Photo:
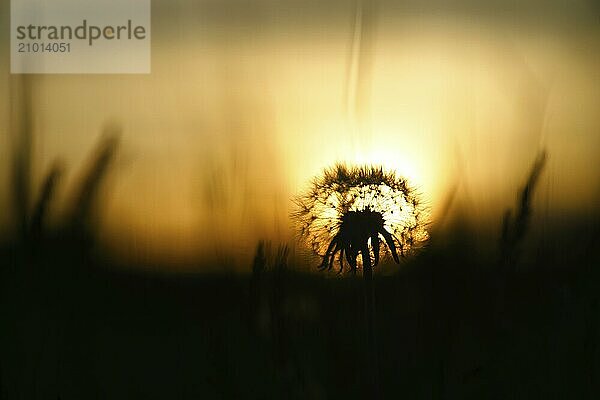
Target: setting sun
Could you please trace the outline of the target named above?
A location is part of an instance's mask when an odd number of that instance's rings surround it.
[[[0,251],[0,399],[425,399],[597,399],[600,392],[600,112],[600,2],[587,0],[457,1],[333,0],[0,0]]]

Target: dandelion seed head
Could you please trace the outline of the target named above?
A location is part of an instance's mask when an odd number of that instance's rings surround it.
[[[330,268],[338,251],[338,261],[342,267],[344,250],[349,263],[353,258],[361,265],[361,260],[356,260],[358,254],[357,246],[365,244],[377,264],[380,250],[394,253],[397,248],[403,256],[426,242],[428,238],[426,227],[427,216],[417,193],[404,178],[377,166],[348,167],[342,164],[337,164],[333,168],[325,170],[322,175],[314,179],[309,190],[296,199],[297,209],[292,216],[303,228],[300,233],[301,239],[309,245],[316,254],[325,258],[324,262]],[[386,237],[389,232],[391,244]]]

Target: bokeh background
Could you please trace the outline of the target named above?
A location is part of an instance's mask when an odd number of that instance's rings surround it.
[[[350,1],[157,1],[152,1],[152,74],[146,75],[31,75],[33,151],[32,186],[38,188],[44,172],[57,157],[69,168],[64,187],[77,178],[75,172],[92,150],[104,126],[115,123],[122,129],[122,143],[114,179],[103,201],[101,227],[103,241],[112,253],[136,265],[158,259],[183,269],[200,257],[219,257],[226,252],[244,269],[258,239],[294,241],[288,217],[293,196],[305,188],[311,177],[335,162],[377,163],[396,170],[418,186],[431,205],[432,221],[446,222],[460,208],[462,221],[484,230],[499,222],[504,209],[515,203],[515,190],[524,182],[530,164],[541,147],[549,152],[548,164],[536,198],[540,223],[548,224],[596,213],[599,198],[600,100],[600,32],[598,5],[591,1],[459,2],[429,1],[380,1],[363,5]],[[9,210],[9,168],[18,112],[19,76],[9,74],[9,58],[1,57],[0,74],[0,209]],[[9,1],[1,4],[2,53],[8,55]],[[8,236],[11,224],[11,212],[0,213],[0,229]],[[66,200],[62,189],[52,215],[57,219]],[[357,32],[355,21],[361,6],[362,22]],[[443,207],[452,196],[452,208]]]
[[[336,399],[395,398],[420,399],[598,399],[600,391],[600,225],[599,221],[600,179],[600,8],[595,1],[480,1],[152,0],[152,73],[148,75],[9,75],[9,1],[0,2],[0,203],[0,396],[4,399],[167,399],[171,398]],[[378,265],[372,281],[357,274],[316,273],[319,262],[298,243],[291,215],[294,196],[308,188],[312,178],[337,162],[379,164],[407,177],[420,191],[430,211],[430,242],[413,257]]]

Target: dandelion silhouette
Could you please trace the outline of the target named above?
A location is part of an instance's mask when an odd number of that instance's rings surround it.
[[[300,235],[312,248],[315,253],[322,257],[321,269],[331,269],[337,260],[341,273],[346,262],[354,273],[360,265],[365,273],[380,262],[381,255],[390,254],[395,262],[399,264],[399,256],[405,256],[428,239],[428,234],[425,228],[426,213],[418,194],[405,179],[376,166],[348,167],[342,164],[336,164],[333,168],[325,170],[322,176],[316,178],[307,192],[296,199],[297,209],[292,217],[300,224]]]
[[[348,264],[354,273],[360,265],[363,272],[364,283],[365,319],[367,341],[366,352],[368,358],[364,376],[370,378],[372,391],[370,398],[379,399],[377,348],[375,316],[375,299],[372,272],[372,268],[379,263],[381,255],[390,254],[397,264],[400,256],[404,256],[428,239],[428,234],[425,228],[426,213],[418,194],[405,179],[376,166],[349,167],[337,163],[333,168],[325,170],[321,176],[315,178],[310,189],[296,199],[297,209],[292,216],[300,224],[300,235],[312,248],[315,253],[322,257],[321,269],[331,269],[337,259],[340,273],[344,270],[344,263]]]

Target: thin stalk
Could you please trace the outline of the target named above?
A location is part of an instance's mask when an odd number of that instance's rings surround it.
[[[31,192],[30,188],[31,182],[32,158],[32,132],[33,128],[32,105],[32,77],[24,75],[22,77],[14,79],[11,83],[11,129],[15,134],[13,145],[13,157],[12,164],[13,206],[17,231],[24,242],[27,242],[27,237],[29,221],[29,208]]]
[[[364,246],[362,250],[364,289],[365,311],[365,319],[367,334],[367,365],[368,373],[367,375],[370,380],[372,399],[377,399],[381,398],[379,389],[378,368],[377,345],[375,327],[375,299],[371,261],[368,246]]]

